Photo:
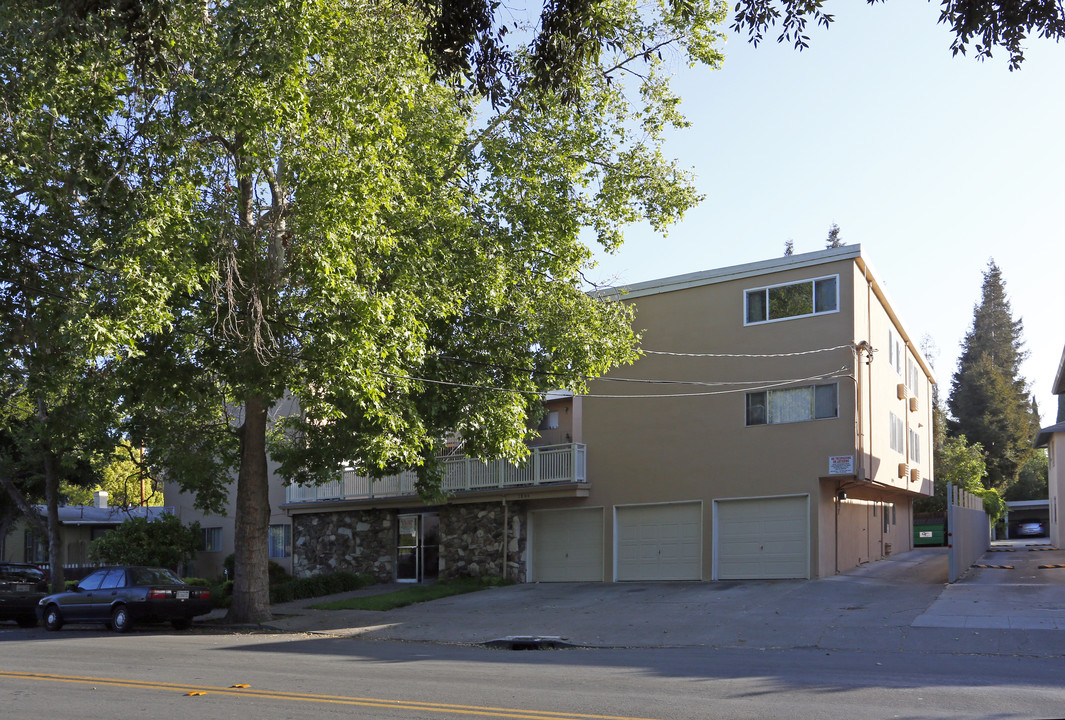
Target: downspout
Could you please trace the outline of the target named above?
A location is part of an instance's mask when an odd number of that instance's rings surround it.
[[[504,513],[503,526],[503,532],[501,548],[502,558],[502,579],[505,583],[508,573],[508,554],[507,550],[508,544],[508,528],[509,522],[508,512],[509,508],[505,497],[501,500]]]
[[[868,265],[864,265],[863,271],[867,284],[867,339],[870,344],[869,361],[870,368],[867,379],[866,388],[868,395],[868,399],[867,410],[870,415],[870,421],[868,430],[869,438],[869,443],[868,445],[870,456],[869,460],[871,468],[871,460],[873,429],[874,424],[872,420],[873,407],[872,376],[871,366],[873,358],[872,342],[871,311],[872,284],[869,272]],[[865,466],[863,461],[862,467],[864,470]],[[873,479],[871,477],[862,479]]]
[[[834,545],[835,557],[835,573],[837,576],[840,572],[839,567],[839,547],[840,543],[839,534],[839,518],[841,510],[842,502],[841,494],[842,490],[838,488],[834,499],[835,503],[835,541]]]

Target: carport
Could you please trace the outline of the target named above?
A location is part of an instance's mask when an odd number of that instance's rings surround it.
[[[1049,537],[1049,530],[1050,508],[1049,499],[1042,499],[1038,500],[1018,501],[1007,501],[1008,510],[1004,519],[1005,527],[1005,539],[1016,538],[1015,528],[1019,523],[1033,521],[1043,522],[1045,532],[1042,537]]]

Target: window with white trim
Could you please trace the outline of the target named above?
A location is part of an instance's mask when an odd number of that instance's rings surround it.
[[[838,275],[797,282],[745,290],[745,325],[756,324],[780,320],[835,312],[839,311]]]
[[[818,419],[838,418],[838,384],[826,384],[764,391],[748,393],[746,397],[746,422],[747,426],[800,422]]]
[[[268,545],[268,557],[272,559],[282,559],[291,557],[291,525],[285,524],[279,524],[269,526]]]
[[[905,430],[902,420],[892,412],[890,416],[889,444],[891,449],[901,453],[905,453]]]
[[[222,552],[222,527],[213,527],[211,528],[202,528],[202,551],[209,552]]]
[[[910,459],[914,462],[921,463],[920,440],[920,435],[916,430],[911,428],[909,431],[910,445]]]
[[[919,398],[920,379],[921,377],[919,366],[913,358],[907,359],[907,386],[911,395],[915,398]]]
[[[893,330],[889,330],[888,349],[888,359],[889,363],[900,377],[903,376],[903,369],[904,347],[900,337]]]

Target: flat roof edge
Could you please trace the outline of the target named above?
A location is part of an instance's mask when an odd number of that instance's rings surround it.
[[[603,298],[633,298],[681,290],[789,270],[817,266],[841,260],[861,258],[861,244],[854,244],[817,251],[690,273],[610,288],[593,293]]]

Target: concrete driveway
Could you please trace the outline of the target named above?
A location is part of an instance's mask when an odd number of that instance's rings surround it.
[[[1065,564],[1065,550],[1036,550],[1017,540],[983,556],[982,564],[1014,565],[1014,570],[974,568],[953,586],[947,586],[947,549],[925,548],[894,556],[827,579],[766,581],[524,584],[502,587],[384,612],[308,610],[308,600],[274,607],[279,617],[267,626],[281,631],[362,637],[368,639],[476,644],[513,636],[557,637],[575,645],[598,647],[710,647],[859,649],[863,650],[1061,655],[1065,633],[1065,570],[1039,570],[1039,564]],[[361,595],[389,590],[395,586],[380,586],[359,591]]]
[[[1065,552],[1051,547],[1046,539],[1033,538],[999,541],[994,542],[990,551],[957,582],[944,588],[931,606],[913,622],[914,627],[935,627],[981,629],[1065,630],[1065,567],[1041,567],[1065,564]]]

